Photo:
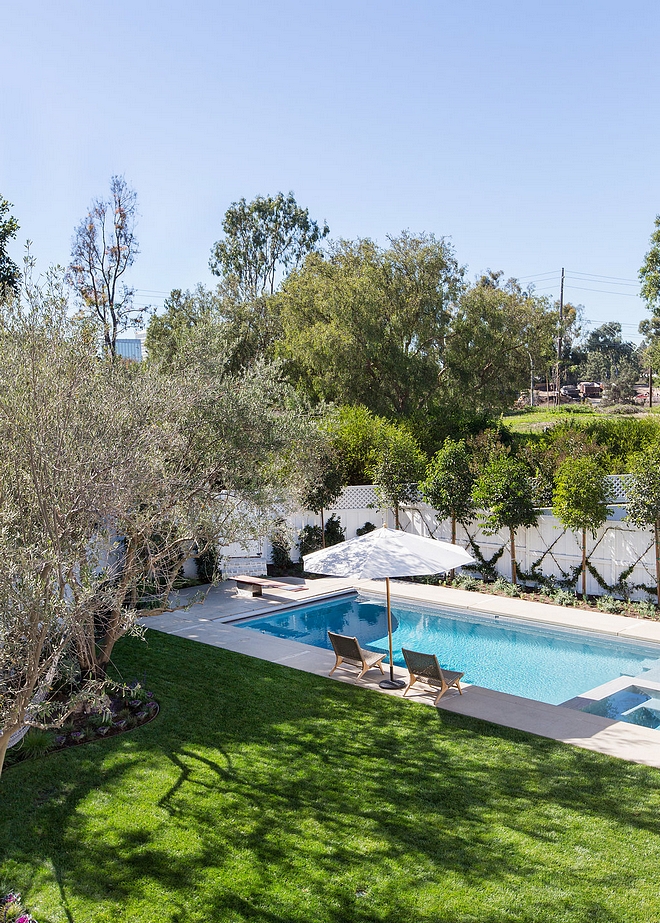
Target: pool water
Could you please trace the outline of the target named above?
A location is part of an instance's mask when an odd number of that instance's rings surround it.
[[[660,645],[645,644],[577,630],[557,629],[493,615],[477,615],[425,605],[396,601],[392,606],[394,662],[404,667],[401,647],[436,654],[442,667],[465,672],[464,682],[552,704],[560,704],[620,676],[636,677],[660,662]],[[381,653],[388,650],[386,607],[384,601],[359,595],[311,604],[243,623],[239,627],[330,649],[327,630],[357,637],[362,646]]]
[[[603,717],[656,729],[660,728],[660,691],[642,688],[634,685],[617,691],[602,699],[584,707],[582,711]]]

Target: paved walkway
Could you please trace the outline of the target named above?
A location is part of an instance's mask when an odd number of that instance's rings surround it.
[[[331,651],[242,629],[236,624],[241,620],[359,589],[384,596],[384,583],[380,581],[358,581],[336,578],[324,578],[306,581],[286,578],[281,582],[300,589],[264,588],[262,598],[238,597],[233,580],[210,589],[204,600],[202,593],[189,590],[179,594],[178,602],[187,606],[162,615],[144,617],[141,622],[150,628],[323,676],[333,667],[335,657]],[[465,686],[461,697],[454,689],[444,695],[438,706],[442,709],[525,731],[616,757],[660,768],[660,731],[603,718],[576,710],[578,706],[631,684],[630,677],[621,677],[601,687],[586,699],[575,700],[565,706],[553,706],[475,686]],[[560,626],[600,632],[638,640],[660,643],[660,623],[442,587],[434,587],[391,581],[392,597],[439,604],[453,608],[492,613]],[[362,684],[377,692],[402,698],[402,690],[382,690],[378,685],[381,673],[372,669]],[[405,700],[433,704],[433,697],[421,686],[413,688]],[[331,677],[337,681],[354,683],[355,675],[339,670]],[[644,686],[660,689],[660,673],[656,676],[644,675]],[[401,678],[408,677],[406,671],[395,666],[395,674]]]

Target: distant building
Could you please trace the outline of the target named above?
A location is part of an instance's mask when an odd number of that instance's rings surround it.
[[[142,343],[140,339],[136,338],[124,338],[115,340],[116,354],[126,359],[134,361],[142,361],[143,356],[142,349]]]

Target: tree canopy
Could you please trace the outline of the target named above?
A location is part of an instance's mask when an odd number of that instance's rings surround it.
[[[5,299],[9,294],[18,294],[21,278],[21,273],[19,267],[9,256],[7,250],[7,242],[16,237],[19,226],[17,219],[9,213],[11,204],[0,195],[0,299]]]
[[[114,175],[110,182],[110,197],[106,199],[95,199],[86,216],[76,228],[72,244],[71,262],[69,266],[69,279],[81,300],[84,310],[100,324],[106,349],[111,356],[115,356],[117,336],[132,325],[140,324],[145,309],[135,307],[133,302],[134,290],[123,282],[124,273],[132,266],[139,251],[135,230],[137,215],[137,195],[122,176]]]
[[[383,250],[370,240],[342,241],[331,246],[327,254],[311,254],[301,269],[291,274],[276,299],[282,328],[281,340],[277,344],[277,352],[287,360],[287,371],[293,381],[314,399],[364,405],[375,413],[390,417],[406,417],[423,408],[437,394],[439,365],[455,302],[461,290],[463,273],[448,242],[430,235],[403,234]]]
[[[177,363],[185,347],[185,341],[192,329],[210,318],[218,309],[217,299],[212,292],[199,285],[194,292],[173,289],[165,300],[163,313],[153,315],[148,324],[145,342],[145,348],[150,362],[170,367]]]
[[[570,458],[563,462],[557,473],[555,490],[552,502],[552,510],[557,519],[569,529],[580,531],[582,535],[582,593],[586,595],[586,532],[591,532],[594,537],[609,515],[608,501],[609,497],[603,469],[593,456],[585,455],[580,457]]]
[[[419,485],[422,497],[441,518],[451,517],[452,525],[452,542],[456,542],[456,521],[466,525],[474,518],[475,512],[472,491],[475,477],[470,464],[470,454],[464,441],[447,438],[442,447],[434,456],[427,466],[425,479]]]
[[[446,405],[499,414],[510,407],[522,389],[528,387],[532,370],[544,368],[552,357],[559,316],[547,301],[523,290],[514,279],[502,285],[497,272],[484,276],[462,293],[455,316],[447,332],[446,349],[442,358],[441,401]]]
[[[224,238],[214,243],[209,264],[212,272],[223,279],[227,288],[241,301],[252,301],[262,296],[274,293],[278,276],[298,267],[308,253],[312,252],[329,232],[327,224],[320,225],[310,218],[308,209],[299,207],[292,192],[285,196],[281,191],[275,196],[258,196],[249,203],[243,198],[231,205],[225,214],[223,221]]]
[[[483,530],[486,534],[493,534],[503,528],[508,528],[510,536],[510,543],[512,582],[516,584],[517,576],[515,541],[515,532],[519,527],[535,525],[539,515],[534,506],[532,487],[526,465],[518,459],[500,452],[495,452],[477,478],[473,488],[473,499],[476,507],[483,511],[480,518]]]
[[[656,215],[654,226],[654,230],[651,235],[650,242],[650,247],[644,258],[639,274],[641,285],[641,296],[646,302],[648,308],[655,314],[660,313],[660,215]]]
[[[227,374],[221,357],[215,361],[198,350],[199,363],[168,370],[146,364],[127,366],[98,356],[97,328],[88,317],[71,316],[66,287],[58,275],[50,272],[43,287],[26,280],[25,300],[5,302],[0,311],[0,434],[4,450],[0,462],[0,659],[0,765],[9,736],[26,721],[48,724],[47,697],[38,715],[33,709],[36,691],[51,689],[64,653],[75,659],[81,691],[102,681],[115,641],[134,625],[139,605],[166,608],[173,582],[184,560],[202,551],[210,541],[219,546],[260,538],[284,510],[299,505],[302,490],[309,482],[302,450],[313,436],[315,424],[276,368],[259,363],[237,375]]]
[[[638,528],[653,528],[654,538],[658,606],[660,603],[660,441],[656,441],[634,456],[631,466],[631,478],[626,488],[627,497],[626,518]]]

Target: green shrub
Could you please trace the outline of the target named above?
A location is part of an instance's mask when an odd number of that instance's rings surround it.
[[[454,585],[462,589],[470,591],[477,591],[482,587],[483,583],[482,581],[468,574],[459,574],[454,581]]]
[[[607,613],[617,614],[621,612],[623,608],[623,604],[612,596],[606,595],[598,598],[596,602],[596,606],[599,611]]]
[[[631,608],[635,614],[642,618],[653,619],[657,619],[660,615],[659,611],[655,604],[649,600],[640,600],[642,601],[637,601],[631,604]]]
[[[301,557],[320,549],[322,546],[322,534],[321,527],[317,525],[306,525],[300,530],[298,541],[298,545]]]
[[[554,592],[553,597],[555,603],[562,606],[570,607],[575,605],[576,599],[572,593],[563,589],[559,589]]]
[[[271,533],[272,557],[272,563],[275,568],[279,570],[286,571],[293,565],[290,556],[290,544],[283,530],[281,529],[276,529]]]
[[[631,404],[614,404],[612,405],[603,407],[603,412],[607,414],[618,415],[623,415],[638,414],[644,412],[643,408],[639,406]]]
[[[333,514],[325,521],[325,541],[326,547],[336,544],[345,540],[345,528],[341,527],[341,519]]]
[[[361,536],[367,534],[372,531],[376,530],[377,527],[368,520],[363,526],[356,529],[356,536]]]
[[[498,577],[496,581],[493,583],[492,587],[495,592],[510,597],[520,597],[520,592],[517,586],[502,577]]]
[[[218,573],[218,559],[217,548],[213,545],[209,543],[198,555],[196,560],[197,574],[199,579],[204,583],[212,583],[217,579]]]

